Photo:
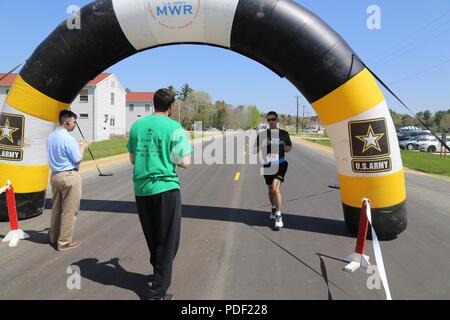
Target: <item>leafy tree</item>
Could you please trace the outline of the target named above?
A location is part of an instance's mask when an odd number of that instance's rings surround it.
[[[440,128],[443,130],[441,131],[449,132],[450,128],[450,112],[447,112],[442,118],[440,122]]]
[[[212,99],[208,92],[200,91],[194,91],[189,94],[185,102],[191,111],[191,122],[197,121],[201,121],[203,126],[211,126],[213,121],[214,109],[211,101]]]
[[[179,94],[179,99],[183,101],[187,101],[186,100],[191,93],[195,91],[186,83],[182,87]]]
[[[402,115],[398,113],[393,110],[390,110],[390,113],[394,123],[394,125],[397,129],[403,126],[403,122]]]
[[[417,120],[411,116],[409,115],[402,115],[402,126],[413,126],[417,125]]]
[[[260,120],[260,113],[258,109],[255,105],[248,107],[249,119],[247,126],[249,128],[256,128],[259,126]]]
[[[229,114],[228,113],[228,109],[226,104],[225,101],[217,101],[215,104],[215,108],[216,112],[214,116],[213,126],[216,128],[221,129],[225,127],[228,119]]]

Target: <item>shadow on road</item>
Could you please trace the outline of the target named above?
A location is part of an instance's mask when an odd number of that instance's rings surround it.
[[[147,298],[149,287],[148,282],[152,282],[153,275],[145,275],[126,271],[119,263],[119,258],[114,258],[108,261],[102,262],[95,258],[87,258],[71,264],[80,267],[81,276],[92,281],[103,285],[114,286],[132,291],[142,300]]]
[[[30,241],[39,244],[46,244],[50,245],[50,240],[49,235],[48,233],[50,229],[48,228],[44,228],[46,229],[35,231],[37,230],[25,230],[25,232],[31,237],[27,239],[26,240],[26,241]]]
[[[182,214],[184,218],[188,218],[208,220],[226,221],[246,224],[250,226],[259,226],[273,228],[273,221],[269,220],[267,211],[260,211],[245,209],[226,208],[190,205],[183,205],[182,210]],[[283,220],[285,225],[284,229],[289,229],[317,233],[348,237],[354,237],[347,229],[344,221],[325,218],[307,216],[290,214],[283,214]],[[81,199],[80,211],[88,211],[114,213],[137,214],[136,203],[129,201],[99,200],[93,200]],[[46,209],[51,209],[51,201],[47,198],[46,205]]]
[[[137,208],[135,202],[127,201],[102,200],[96,200],[82,199],[80,205],[80,211],[89,211],[118,213],[137,214]],[[45,204],[45,209],[51,210],[52,206],[51,199],[46,199]]]

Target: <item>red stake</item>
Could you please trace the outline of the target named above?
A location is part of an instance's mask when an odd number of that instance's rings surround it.
[[[357,242],[355,250],[355,252],[360,254],[363,255],[365,247],[368,230],[367,206],[367,202],[363,201],[360,218],[359,225],[359,229],[357,238]]]
[[[17,213],[16,204],[14,193],[14,190],[12,186],[11,186],[7,189],[6,194],[8,211],[10,223],[10,229],[11,231],[18,230],[19,228]]]

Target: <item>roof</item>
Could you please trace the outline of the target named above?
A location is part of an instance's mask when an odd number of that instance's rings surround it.
[[[94,86],[98,84],[110,76],[111,76],[111,73],[101,73],[87,84],[92,85]]]
[[[128,92],[126,97],[126,101],[129,102],[153,102],[154,94],[153,92]]]
[[[5,79],[0,80],[0,86],[12,86],[13,83],[17,75],[16,73],[12,73],[14,74],[10,74],[4,78]],[[4,77],[5,75],[4,73],[0,73],[0,79]]]
[[[12,73],[5,77],[4,79],[0,80],[0,86],[12,86],[14,81],[18,74],[16,73]],[[96,86],[98,84],[110,76],[111,76],[111,73],[102,73],[93,79],[94,80],[89,81],[88,85]],[[4,73],[0,73],[0,78],[1,78],[5,75]]]

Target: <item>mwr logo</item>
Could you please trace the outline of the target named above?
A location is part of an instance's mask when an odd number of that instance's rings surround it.
[[[200,9],[200,0],[169,1],[154,0],[149,3],[150,11],[153,18],[162,26],[171,29],[180,29],[189,27],[197,19]]]
[[[3,113],[0,116],[0,147],[7,147],[11,148],[18,147],[23,147],[24,122],[24,117],[19,115]]]
[[[388,134],[386,122],[384,118],[379,119],[360,121],[354,121],[349,123],[349,132],[351,144],[351,149],[352,157],[357,158],[371,158],[390,155],[390,150]]]

